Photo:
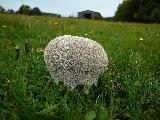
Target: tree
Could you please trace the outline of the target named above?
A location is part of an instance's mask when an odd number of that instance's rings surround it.
[[[131,21],[148,22],[160,22],[160,0],[124,0],[122,4],[120,4],[116,12],[114,18],[113,16],[113,20],[120,21]]]
[[[160,4],[159,6],[153,9],[150,17],[151,17],[152,20],[158,23],[160,23]]]
[[[21,5],[18,11],[19,15],[20,14],[30,15],[31,14],[31,10],[30,6],[26,5]]]
[[[140,6],[140,0],[130,0],[129,5],[127,12],[129,15],[128,14],[128,19],[129,21],[133,21],[134,19],[134,22],[137,18],[138,11]]]
[[[118,10],[116,12],[114,17],[112,18],[117,21],[117,20],[124,21],[128,18],[127,13],[129,5],[129,1],[124,1],[123,3],[118,6]]]
[[[160,8],[158,7],[160,4],[157,3],[159,2],[155,0],[149,1],[151,0],[142,0],[141,5],[139,6],[141,6],[139,10],[137,18],[139,21],[148,22],[156,22],[154,17],[156,17],[157,11],[160,11]]]
[[[0,6],[0,13],[4,13],[5,11],[6,10],[2,7],[4,6]]]
[[[38,7],[35,7],[31,10],[31,14],[34,15],[41,15],[41,11]]]
[[[119,5],[119,6],[114,18],[116,20],[127,21],[131,21],[136,20],[137,14],[139,8],[140,0],[126,0],[124,1],[123,2],[123,3]]]
[[[6,12],[10,13],[14,13],[14,10],[12,9],[8,9],[8,11]]]

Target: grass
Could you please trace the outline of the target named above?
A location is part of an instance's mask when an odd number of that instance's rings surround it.
[[[89,20],[46,17],[32,16],[10,15],[0,14],[0,92],[0,119],[3,120],[10,119],[8,120],[28,119],[26,120],[37,119],[78,120],[113,120],[117,119],[124,120],[130,119],[135,120],[160,120],[160,37],[160,24],[147,24],[111,22]],[[104,75],[100,77],[97,87],[93,85],[88,94],[83,93],[83,86],[81,85],[72,91],[60,82],[57,86],[51,78],[44,62],[42,52],[37,52],[36,49],[41,47],[44,48],[48,42],[56,37],[64,34],[68,34],[86,37],[95,40],[103,46],[106,51],[109,58],[108,68]],[[29,43],[31,49],[30,53],[25,53],[25,43]],[[20,51],[20,56],[18,60],[15,59],[16,55],[15,48],[18,47]],[[145,40],[140,41],[141,37]]]

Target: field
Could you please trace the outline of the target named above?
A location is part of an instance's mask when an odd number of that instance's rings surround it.
[[[128,23],[99,21],[89,20],[47,17],[33,16],[9,15],[0,14],[0,120],[20,120],[24,119],[28,120],[35,119],[77,120],[114,120],[118,119],[123,120],[160,120],[160,24],[150,24]],[[88,94],[84,93],[82,85],[76,87],[73,91],[66,87],[61,81],[57,86],[51,78],[43,59],[43,52],[37,51],[37,48],[45,48],[48,42],[58,36],[67,34],[86,37],[87,37],[96,41],[102,45],[106,51],[109,59],[108,68],[103,76],[101,76],[97,86],[93,85]],[[26,54],[25,46],[27,42],[30,52]],[[16,60],[16,48],[19,48],[19,56]]]

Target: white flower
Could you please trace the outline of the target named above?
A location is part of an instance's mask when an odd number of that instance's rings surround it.
[[[51,76],[57,84],[59,81],[63,81],[65,85],[70,86],[73,88],[78,84],[91,85],[94,83],[97,84],[99,77],[99,75],[103,73],[105,71],[108,61],[108,60],[107,56],[102,46],[96,42],[90,39],[81,37],[68,35],[63,35],[65,36],[61,36],[57,37],[48,43],[47,47],[45,48],[44,55],[44,60],[47,66]]]
[[[86,36],[89,34],[84,34]]]
[[[15,49],[19,49],[20,48],[16,45]]]
[[[141,38],[140,37],[140,41],[143,41],[145,39]]]

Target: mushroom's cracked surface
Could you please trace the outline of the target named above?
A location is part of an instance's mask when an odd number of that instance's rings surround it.
[[[68,35],[63,35],[65,36],[60,36],[50,41],[45,49],[44,54],[44,60],[47,66],[51,76],[57,84],[59,81],[63,81],[65,85],[69,86],[74,87],[79,84],[90,85],[94,84],[93,83],[97,84],[99,77],[99,75],[103,73],[105,70],[107,66],[108,60],[107,55],[102,46],[96,42],[90,39],[86,38]]]

